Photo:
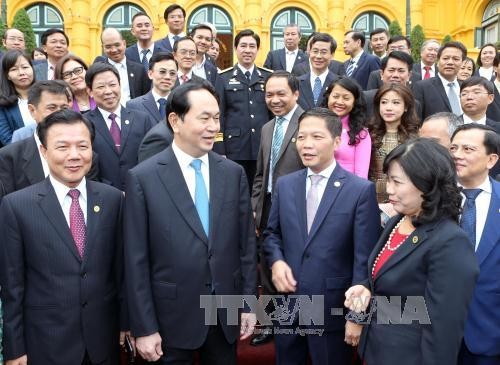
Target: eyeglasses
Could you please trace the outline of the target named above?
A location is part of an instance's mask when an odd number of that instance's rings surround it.
[[[408,50],[408,47],[406,46],[389,46],[389,51],[403,51]]]
[[[77,67],[72,70],[68,71],[62,73],[62,79],[67,80],[65,79],[70,79],[73,75],[77,76],[81,74],[84,70],[84,67],[82,66],[78,67]]]
[[[468,92],[462,92],[460,93],[460,97],[465,98],[469,96],[469,95],[473,97],[473,98],[477,98],[481,95],[485,95],[483,94],[489,95],[489,93],[488,92],[474,91],[470,91]]]
[[[181,56],[184,56],[188,55],[192,57],[196,56],[196,51],[183,49],[181,49],[177,51]]]
[[[311,54],[315,56],[320,55],[324,57],[325,56],[329,54],[329,51],[326,50],[312,49],[310,50],[310,54]]]

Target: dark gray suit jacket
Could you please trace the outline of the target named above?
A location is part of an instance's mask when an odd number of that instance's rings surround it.
[[[420,62],[413,64],[412,72],[417,74],[420,75],[420,80],[423,80],[423,78],[425,75],[422,71],[421,66],[422,68],[422,63]],[[437,71],[437,66],[434,64],[432,67],[436,76],[437,76],[438,70]]]
[[[138,157],[139,163],[151,157],[164,150],[169,146],[170,146],[173,140],[173,135],[167,125],[168,121],[163,120],[151,128],[147,133],[139,146]]]
[[[383,85],[383,82],[381,78],[381,74],[382,70],[381,69],[379,70],[375,70],[370,73],[367,86],[367,90],[378,89]],[[416,82],[421,80],[421,75],[416,73],[412,72],[409,83],[410,88]]]
[[[295,65],[293,69],[292,68],[292,73],[298,77],[310,72],[310,64],[308,58],[306,61]],[[345,71],[344,64],[340,62],[335,60],[331,60],[329,66],[329,70],[333,73],[339,76],[345,76]]]
[[[298,104],[306,111],[318,106],[322,105],[324,93],[330,84],[334,81],[338,79],[338,75],[329,72],[322,87],[321,92],[316,104],[314,104],[314,99],[313,92],[311,87],[310,78],[310,73],[305,74],[299,77],[298,76],[299,84],[299,95]]]
[[[415,96],[415,99],[419,101],[421,105],[421,111],[420,118],[423,120],[433,114],[440,112],[452,112],[451,106],[448,99],[447,95],[440,78],[437,76],[426,80],[422,80],[414,84],[412,89]]]
[[[256,214],[256,227],[263,231],[267,223],[261,220],[264,207],[264,201],[267,194],[270,170],[271,149],[275,124],[275,117],[262,127],[260,146],[256,163],[256,172],[253,183],[252,192],[252,206],[253,210]],[[279,177],[304,168],[296,147],[296,138],[298,130],[298,119],[304,110],[298,105],[289,123],[282,142],[272,178],[273,189]]]
[[[279,70],[286,70],[286,52],[285,48],[281,48],[281,49],[270,51],[269,52],[264,63],[263,67],[270,69],[274,71]],[[300,49],[298,49],[296,58],[294,64],[292,68],[292,74],[293,72],[293,68],[299,64],[308,60],[306,54]]]
[[[126,107],[132,110],[136,110],[147,113],[150,117],[151,121],[158,123],[161,120],[160,113],[153,95],[151,90],[146,94],[135,98],[128,101]]]

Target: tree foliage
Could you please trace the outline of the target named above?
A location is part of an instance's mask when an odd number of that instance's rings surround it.
[[[14,17],[14,19],[11,27],[19,30],[24,33],[25,42],[26,46],[26,53],[30,54],[35,47],[36,49],[36,39],[31,22],[27,13],[24,8],[17,11]]]
[[[3,37],[4,33],[7,28],[7,23],[6,25],[1,17],[0,18],[0,38],[3,39]],[[4,49],[3,45],[3,41],[1,44],[0,42],[0,49]]]
[[[441,45],[443,45],[451,41],[453,41],[452,37],[450,36],[452,35],[447,34],[443,39]]]
[[[123,38],[126,42],[127,47],[128,47],[136,43],[137,41],[136,37],[132,34],[130,30],[121,30],[120,33],[121,33]]]
[[[419,62],[420,60],[420,50],[425,40],[425,36],[424,31],[422,26],[417,24],[412,30],[410,36],[410,40],[412,47],[412,56],[415,63]]]
[[[397,20],[393,20],[389,25],[389,31],[390,37],[392,37],[398,35],[403,35],[402,29],[398,21]]]

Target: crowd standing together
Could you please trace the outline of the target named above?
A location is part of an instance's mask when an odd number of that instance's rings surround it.
[[[371,54],[367,51],[364,32],[349,30],[342,41],[347,62],[334,60],[338,42],[328,33],[311,33],[305,50],[298,49],[302,31],[294,23],[284,27],[284,48],[270,51],[262,68],[254,64],[260,48],[260,36],[250,29],[241,30],[233,40],[237,64],[221,71],[216,62],[222,49],[213,24],[200,23],[185,33],[186,10],[175,4],[165,8],[164,17],[170,33],[154,41],[151,17],[141,12],[133,16],[131,30],[138,42],[128,47],[119,30],[106,27],[101,35],[103,53],[90,65],[70,50],[70,40],[62,29],[48,29],[41,35],[41,47],[26,55],[24,34],[13,27],[4,33],[0,69],[0,295],[2,303],[3,358],[8,365],[119,364],[121,345],[130,357],[165,364],[237,364],[237,341],[249,338],[254,347],[274,340],[277,364],[380,364],[500,365],[500,51],[492,44],[483,45],[476,61],[468,58],[465,46],[455,40],[442,45],[432,38],[422,43],[420,63],[412,60],[410,40],[377,28],[370,33]],[[306,306],[298,298],[321,296],[321,305]],[[243,295],[264,298],[255,305],[233,299]],[[267,313],[273,323],[260,323],[256,312]]]

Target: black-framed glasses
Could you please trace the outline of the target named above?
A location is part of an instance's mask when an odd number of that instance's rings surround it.
[[[76,76],[82,74],[83,70],[84,72],[84,67],[82,66],[78,67],[77,67],[72,70],[68,71],[62,73],[62,77],[64,80],[69,79],[74,75]]]

